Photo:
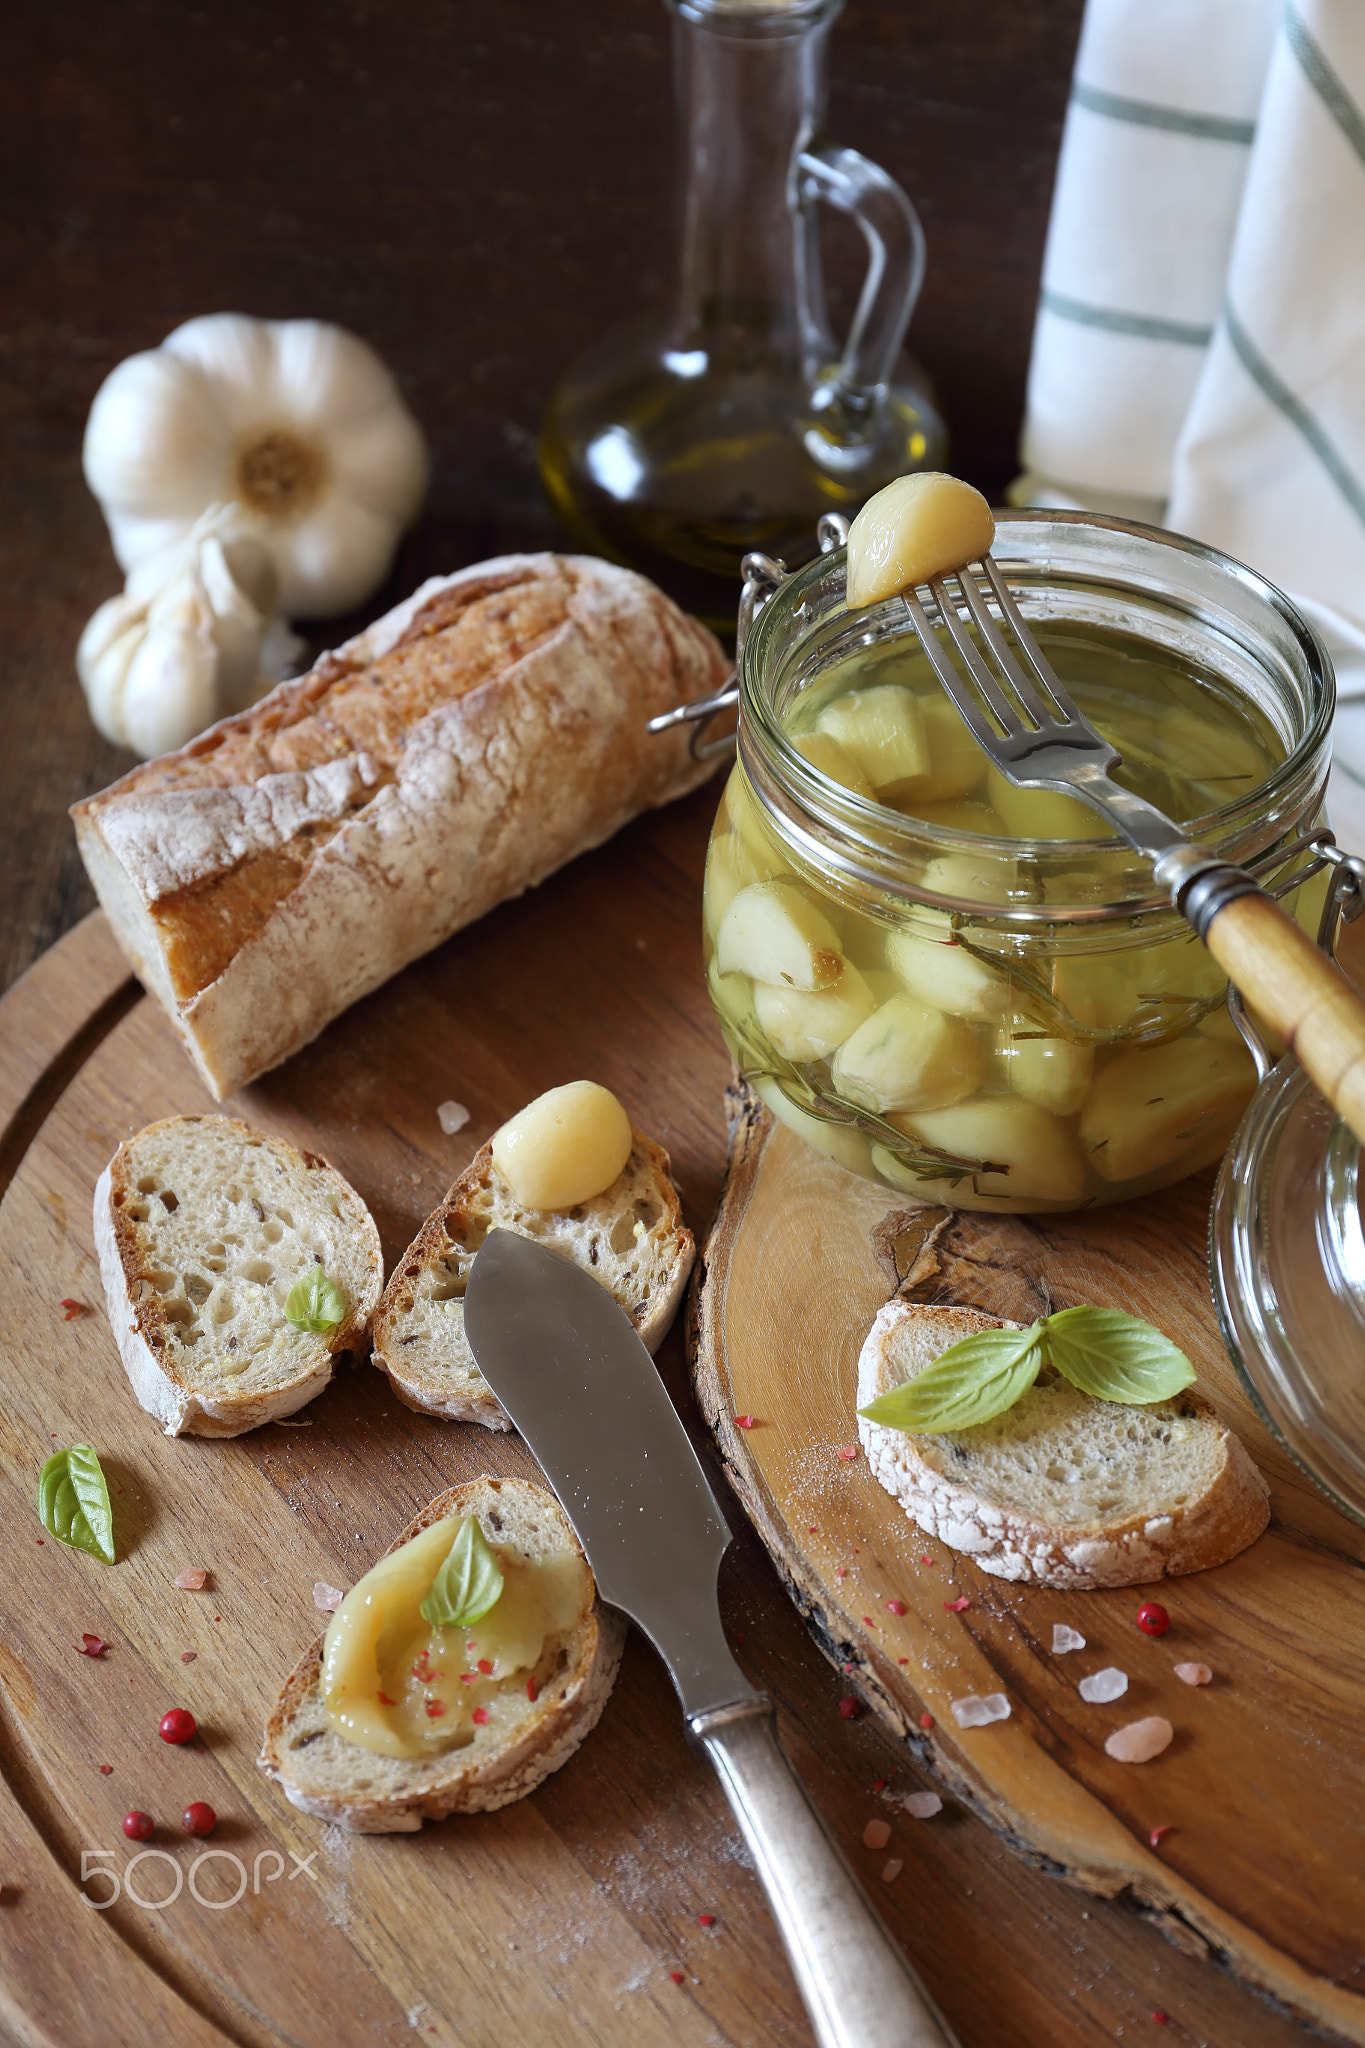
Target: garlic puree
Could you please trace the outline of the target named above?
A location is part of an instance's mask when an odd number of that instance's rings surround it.
[[[382,1755],[416,1759],[464,1745],[484,1721],[494,1728],[517,1717],[548,1638],[572,1630],[592,1601],[589,1567],[576,1551],[561,1549],[531,1560],[507,1545],[491,1545],[504,1576],[503,1591],[493,1607],[468,1627],[434,1628],[419,1611],[452,1545],[463,1517],[440,1521],[382,1560],[346,1595],[324,1638],[322,1698],[331,1725],[348,1740]]]

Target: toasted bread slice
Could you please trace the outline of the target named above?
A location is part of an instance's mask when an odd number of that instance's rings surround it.
[[[266,1727],[258,1762],[297,1808],[358,1833],[413,1832],[427,1819],[495,1809],[523,1797],[567,1761],[601,1715],[616,1675],[625,1639],[625,1619],[597,1603],[594,1592],[572,1631],[547,1638],[534,1675],[538,1689],[531,1699],[524,1670],[508,1680],[508,1707],[470,1735],[464,1747],[425,1759],[384,1757],[345,1738],[329,1721],[321,1695],[323,1636],[305,1653],[281,1689]],[[582,1553],[565,1514],[548,1490],[521,1479],[482,1477],[438,1495],[398,1536],[389,1554],[438,1521],[476,1514],[487,1539],[533,1558],[564,1548]]]
[[[1204,1397],[1190,1389],[1169,1400],[1144,1406],[1121,1405],[1088,1397],[1048,1367],[1020,1401],[992,1421],[958,1432],[915,1436],[859,1418],[859,1431],[873,1473],[921,1529],[1000,1578],[1063,1589],[1120,1587],[1193,1572],[1226,1562],[1256,1539],[1269,1521],[1268,1487],[1243,1446]],[[913,1378],[952,1344],[983,1329],[1023,1327],[964,1308],[921,1306],[893,1300],[877,1314],[858,1360],[858,1406]]]
[[[530,1236],[573,1259],[602,1282],[630,1316],[651,1354],[656,1350],[673,1319],[694,1260],[695,1242],[684,1224],[666,1153],[641,1131],[632,1130],[632,1152],[621,1174],[604,1193],[565,1212],[529,1210],[519,1205],[484,1145],[395,1267],[374,1315],[373,1362],[388,1374],[399,1398],[413,1408],[450,1419],[474,1421],[504,1431],[509,1421],[478,1370],[464,1333],[463,1296],[474,1255],[491,1229],[502,1228]]]
[[[230,1437],[293,1413],[329,1384],[335,1355],[363,1342],[383,1279],[379,1235],[364,1203],[342,1176],[323,1160],[235,1119],[186,1116],[157,1121],[122,1143],[95,1187],[94,1232],[110,1323],[139,1403],[162,1423],[166,1433]],[[291,1287],[318,1262],[345,1297],[344,1320],[324,1333],[299,1330],[283,1312]]]

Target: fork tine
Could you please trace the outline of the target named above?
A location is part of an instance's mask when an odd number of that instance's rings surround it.
[[[989,752],[999,736],[984,714],[972,693],[969,680],[964,678],[944,649],[914,591],[912,587],[903,592],[903,599],[916,635],[938,679],[980,745]]]
[[[964,568],[955,575],[969,612],[983,640],[1029,714],[1041,730],[1057,726],[1057,708],[1045,701],[1027,673],[1021,668],[977,586],[975,578]],[[982,563],[988,569],[993,566],[985,556]]]
[[[929,578],[929,586],[944,624],[976,687],[1008,737],[1019,738],[1029,729],[1018,704],[1009,694],[1005,685],[1009,679],[996,676],[984,661],[967,625],[949,594],[943,576]]]
[[[1019,648],[1043,688],[1053,700],[1065,720],[1084,722],[1077,706],[1048,663],[1017,606],[1015,600],[997,566],[988,552],[982,559],[982,564],[1003,617],[1008,624]]]

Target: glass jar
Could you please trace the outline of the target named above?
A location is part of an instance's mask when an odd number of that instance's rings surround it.
[[[1255,1087],[1255,1069],[1226,1006],[1227,983],[1205,949],[1154,885],[1150,866],[1115,838],[1009,839],[966,829],[892,810],[828,777],[795,744],[788,724],[801,697],[852,655],[904,639],[909,628],[899,599],[852,613],[844,606],[844,551],[837,547],[792,577],[770,563],[769,595],[740,626],[738,755],[708,849],[704,939],[711,998],[737,1064],[776,1115],[846,1166],[917,1198],[970,1208],[1030,1212],[1110,1202],[1165,1186],[1219,1158]],[[1066,681],[1057,634],[1124,635],[1191,681],[1194,721],[1216,699],[1253,706],[1284,756],[1253,788],[1186,825],[1191,835],[1287,889],[1288,906],[1315,931],[1325,886],[1320,877],[1292,886],[1306,853],[1297,844],[1321,816],[1334,697],[1331,663],[1311,629],[1272,585],[1217,552],[1170,534],[1090,515],[1027,512],[999,522],[993,555]]]

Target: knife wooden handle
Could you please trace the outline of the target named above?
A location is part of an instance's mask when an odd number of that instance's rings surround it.
[[[771,1700],[762,1696],[691,1718],[690,1726],[718,1773],[763,1883],[820,2048],[959,2048],[955,2037],[872,1906],[809,1801],[777,1741]]]

